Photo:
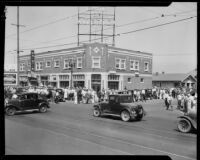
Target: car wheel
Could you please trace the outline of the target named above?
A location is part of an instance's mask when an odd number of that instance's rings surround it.
[[[42,114],[43,113],[47,112],[47,106],[46,105],[42,105],[39,110]]]
[[[180,131],[184,133],[187,133],[191,131],[192,127],[191,123],[187,120],[185,119],[180,119],[177,126],[179,130]]]
[[[100,109],[99,108],[95,108],[93,111],[93,115],[96,117],[100,117],[101,113]]]
[[[12,108],[7,108],[6,110],[6,114],[9,116],[13,116],[16,112],[16,110],[13,106]]]
[[[128,111],[122,111],[121,114],[121,119],[126,122],[130,120],[130,115]]]

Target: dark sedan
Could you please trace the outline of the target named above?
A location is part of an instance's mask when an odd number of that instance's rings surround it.
[[[110,95],[109,97],[109,101],[107,102],[102,102],[93,106],[94,107],[93,114],[96,117],[98,117],[104,114],[106,114],[116,116],[120,116],[123,121],[129,121],[133,119],[136,120],[142,120],[142,119],[146,113],[145,112],[141,104],[134,104],[133,101],[132,96],[127,94],[118,94],[116,95]]]
[[[50,109],[49,103],[46,99],[42,97],[37,93],[22,93],[17,95],[17,98],[8,100],[7,105],[6,103],[5,110],[6,114],[10,116],[14,115],[17,111],[37,110],[42,113],[46,112],[49,107]]]

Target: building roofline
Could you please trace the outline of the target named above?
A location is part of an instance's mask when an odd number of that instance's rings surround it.
[[[111,46],[108,46],[108,48],[113,49],[121,50],[121,51],[134,52],[141,54],[144,54],[152,56],[154,54],[140,51],[138,51],[127,49],[120,48]]]

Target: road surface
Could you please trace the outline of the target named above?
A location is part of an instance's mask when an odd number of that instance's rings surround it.
[[[196,133],[183,134],[177,131],[177,116],[183,114],[175,109],[172,111],[164,109],[162,100],[150,100],[141,104],[147,112],[147,114],[142,121],[136,122],[123,122],[120,118],[107,116],[101,117],[93,117],[92,112],[92,104],[74,104],[70,102],[62,102],[58,104],[52,104],[50,110],[46,113],[28,112],[24,113],[20,113],[14,116],[5,116],[5,147],[6,155],[54,155],[134,155],[169,155],[174,160],[196,160],[197,137]]]

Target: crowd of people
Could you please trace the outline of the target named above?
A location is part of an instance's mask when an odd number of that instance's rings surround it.
[[[171,110],[173,110],[172,100],[177,98],[177,109],[179,109],[186,112],[188,110],[188,106],[191,108],[196,102],[197,97],[197,93],[191,93],[191,90],[187,90],[184,88],[160,88],[154,87],[151,89],[143,89],[127,90],[125,87],[123,91],[122,91],[111,89],[103,89],[98,92],[92,89],[88,89],[85,87],[75,87],[71,88],[67,87],[63,88],[50,87],[52,88],[46,87],[32,87],[34,86],[20,88],[16,87],[7,86],[5,87],[4,88],[4,99],[6,99],[17,98],[17,94],[19,93],[26,92],[33,92],[38,93],[43,96],[51,100],[51,102],[55,102],[56,97],[57,98],[61,99],[64,101],[70,101],[74,103],[74,104],[85,103],[85,104],[90,103],[96,103],[102,101],[108,101],[108,99],[109,95],[114,94],[124,94],[124,93],[132,95],[133,99],[133,102],[137,102],[139,101],[146,102],[146,100],[157,99],[163,99],[167,110],[171,107]]]

